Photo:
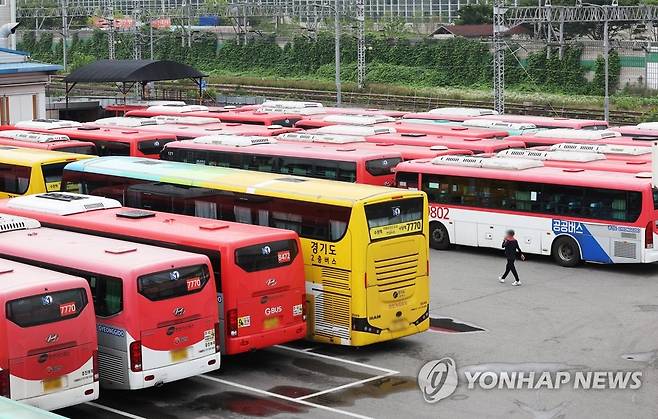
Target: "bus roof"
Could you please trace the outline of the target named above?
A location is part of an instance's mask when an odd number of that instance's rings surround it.
[[[203,263],[204,259],[198,255],[180,251],[126,241],[100,237],[48,228],[42,227],[28,231],[12,230],[0,231],[0,238],[10,240],[15,251],[25,251],[24,257],[29,258],[35,254],[51,256],[55,248],[58,252],[58,262],[68,266],[74,266],[90,272],[97,272],[99,263],[106,267],[103,274],[120,277],[128,270],[132,272],[143,272],[156,268],[161,270],[163,265],[171,266],[172,264],[187,265]],[[33,242],[38,239],[41,245],[37,247]]]
[[[37,294],[43,291],[42,287],[46,285],[51,289],[55,280],[63,286],[79,287],[86,282],[84,279],[70,275],[17,262],[6,259],[0,259],[0,284],[2,285],[0,293],[0,300],[8,300],[14,298],[23,292],[27,291],[31,291]]]
[[[406,145],[430,147],[438,145],[442,145],[452,149],[462,149],[474,151],[482,150],[486,152],[496,151],[514,147],[519,148],[525,147],[525,143],[519,137],[515,139],[507,138],[501,140],[489,138],[464,138],[449,136],[434,135],[419,133],[399,133],[397,134],[384,134],[366,137],[368,142],[377,143],[392,143]]]
[[[169,182],[182,185],[211,189],[216,181],[235,191],[258,195],[266,193],[273,196],[289,198],[294,195],[302,200],[317,201],[323,200],[327,203],[345,206],[351,206],[362,200],[373,198],[387,199],[400,196],[400,190],[386,187],[361,184],[348,184],[341,182],[295,176],[248,171],[242,170],[140,158],[111,156],[91,159],[84,162],[77,162],[67,165],[66,170],[95,173],[112,176],[124,176],[156,182]]]
[[[495,119],[507,122],[524,123],[533,123],[539,128],[569,128],[582,129],[588,127],[608,127],[608,123],[603,120],[582,119],[558,117],[553,117],[526,115],[520,115],[503,114],[499,115],[496,115]],[[491,119],[491,116],[482,116],[475,118],[479,119]]]
[[[54,151],[42,149],[7,146],[0,146],[0,161],[4,163],[19,165],[35,165],[47,164],[71,161],[75,161],[81,159],[87,159],[95,156]]]
[[[132,141],[145,140],[166,139],[168,138],[175,139],[174,134],[158,133],[152,133],[146,132],[132,128],[106,127],[101,127],[90,125],[83,125],[85,126],[62,128],[43,128],[39,127],[31,128],[27,128],[33,131],[55,133],[63,134],[73,138],[87,138],[91,139],[101,137],[110,141]],[[16,124],[17,128],[22,129],[20,124]],[[2,133],[0,130],[0,137]]]
[[[205,219],[197,217],[123,207],[116,201],[94,196],[66,193],[44,193],[0,201],[0,213],[19,210],[23,213],[27,212],[47,225],[64,219],[78,227],[101,230],[109,224],[118,232],[126,230],[155,240],[182,241],[191,245],[203,245],[209,248],[217,249],[225,246],[242,247],[264,242],[296,238],[297,234],[293,231],[240,223]],[[113,201],[116,205],[105,205],[102,201]],[[70,212],[66,209],[71,207],[75,207]],[[67,201],[66,197],[74,197]]]
[[[410,123],[403,120],[383,125],[394,127],[398,133],[420,133],[468,138],[503,138],[509,136],[508,130],[480,128],[460,126],[435,124]]]
[[[487,178],[567,185],[585,187],[589,186],[612,189],[624,189],[642,191],[651,186],[651,176],[644,173],[640,174],[617,172],[598,171],[582,169],[537,166],[531,165],[527,168],[521,168],[516,170],[508,168],[503,169],[463,166],[448,164],[436,164],[431,160],[416,160],[399,163],[396,167],[396,172],[418,172],[430,174],[437,174],[478,178]],[[500,159],[492,157],[487,159]]]
[[[187,140],[168,143],[164,148],[178,148],[223,151],[242,153],[248,153],[283,156],[351,161],[359,159],[375,159],[400,157],[400,153],[398,153],[394,150],[387,150],[383,148],[380,150],[373,148],[369,149],[357,148],[348,144],[343,146],[331,147],[314,143],[305,143],[295,144],[274,142],[240,146],[226,145],[201,141],[204,138],[198,138],[193,140]]]

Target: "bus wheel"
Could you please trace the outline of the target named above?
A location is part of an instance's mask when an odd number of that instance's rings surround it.
[[[552,249],[552,255],[557,264],[564,267],[576,267],[581,261],[578,244],[570,237],[559,237],[554,243]]]
[[[439,250],[446,250],[450,248],[450,244],[448,231],[442,223],[438,222],[431,222],[430,225],[430,247]]]

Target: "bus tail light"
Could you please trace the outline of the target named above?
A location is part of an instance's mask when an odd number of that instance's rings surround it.
[[[655,222],[651,221],[647,224],[645,231],[645,248],[653,248],[653,241],[654,227],[654,223]]]
[[[227,312],[228,322],[228,330],[229,336],[234,337],[238,336],[238,328],[237,309],[232,309]]]
[[[5,398],[10,398],[10,374],[8,369],[5,369],[0,371],[0,396],[7,397]]]
[[[98,354],[98,350],[94,350],[93,353],[93,381],[95,382],[99,381],[99,373]]]
[[[220,323],[218,322],[216,322],[214,326],[215,340],[215,349],[216,353],[219,353],[220,351]]]
[[[130,361],[130,367],[132,372],[138,372],[142,371],[142,360],[141,341],[134,341],[129,345]]]

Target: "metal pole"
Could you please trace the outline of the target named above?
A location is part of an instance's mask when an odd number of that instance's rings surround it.
[[[604,118],[606,122],[609,122],[609,46],[608,23],[609,25],[608,16],[608,10],[607,6],[603,8],[605,13],[604,28],[604,56],[605,78],[604,106]]]
[[[62,43],[63,63],[64,71],[68,70],[67,69],[67,45],[68,27],[67,4],[66,0],[62,0]]]
[[[153,26],[153,22],[150,22],[150,59],[153,60],[154,60],[154,53]]]
[[[341,78],[340,71],[341,67],[340,62],[340,14],[338,0],[335,0],[335,64],[335,72],[336,94],[336,106],[340,107],[342,102],[341,91]]]

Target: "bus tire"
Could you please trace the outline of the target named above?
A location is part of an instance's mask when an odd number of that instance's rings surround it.
[[[574,267],[581,263],[580,250],[578,244],[571,237],[562,236],[555,240],[552,247],[552,256],[557,264],[564,267]]]
[[[448,232],[445,226],[440,222],[430,222],[430,245],[433,249],[442,250],[448,250],[451,246]]]

